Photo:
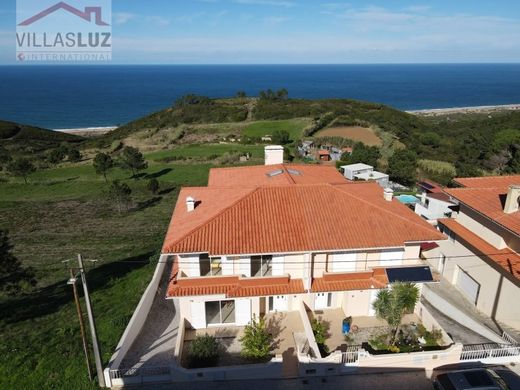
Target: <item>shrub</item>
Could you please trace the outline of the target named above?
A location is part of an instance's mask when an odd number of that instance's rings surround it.
[[[325,343],[328,337],[328,329],[326,325],[322,322],[317,319],[313,319],[311,323],[312,330],[317,344],[321,352],[322,356],[328,355],[329,351],[328,347]]]
[[[155,178],[153,178],[149,180],[147,184],[147,188],[152,194],[156,194],[158,191],[160,186],[158,180]]]
[[[285,130],[277,130],[273,132],[272,138],[272,142],[275,144],[284,145],[289,143],[290,141],[290,133]]]
[[[189,367],[194,368],[209,367],[214,366],[218,363],[219,353],[219,343],[215,337],[207,334],[201,336],[197,336],[190,344],[188,353],[189,363]]]
[[[264,360],[270,356],[272,340],[272,337],[266,328],[265,320],[261,318],[257,321],[254,315],[252,321],[245,327],[243,336],[240,340],[243,348],[241,354],[245,357],[252,359]]]

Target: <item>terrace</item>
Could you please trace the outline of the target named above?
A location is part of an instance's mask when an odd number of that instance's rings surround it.
[[[388,333],[388,325],[385,321],[374,316],[356,316],[352,317],[351,330],[346,336],[343,332],[342,327],[343,320],[346,316],[342,308],[335,308],[333,309],[325,309],[312,312],[311,310],[307,312],[310,321],[316,319],[324,324],[327,329],[328,336],[326,342],[329,352],[337,351],[346,352],[349,346],[356,345],[362,345],[375,337]],[[404,315],[402,325],[415,325],[422,322],[416,313]]]
[[[298,362],[293,334],[295,332],[303,332],[303,324],[299,312],[295,311],[288,312],[278,312],[268,313],[264,316],[269,333],[273,336],[273,342],[271,346],[272,357],[277,356],[283,358],[283,365],[282,370],[285,376],[291,376],[296,375]],[[207,334],[215,337],[219,342],[221,348],[219,355],[218,366],[229,366],[258,363],[247,359],[241,356],[242,346],[240,340],[244,333],[244,327],[231,325],[229,326],[218,326],[201,329],[185,329],[180,355],[181,366],[188,367],[188,355],[191,343],[197,336],[201,336]]]

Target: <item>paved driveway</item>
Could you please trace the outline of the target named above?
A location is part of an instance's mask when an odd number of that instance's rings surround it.
[[[177,300],[165,299],[170,271],[170,267],[166,266],[160,284],[155,297],[149,314],[139,334],[121,363],[120,368],[130,368],[168,366],[173,362],[174,351],[180,318],[178,304]]]

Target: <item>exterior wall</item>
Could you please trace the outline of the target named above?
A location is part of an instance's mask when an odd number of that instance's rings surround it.
[[[428,201],[428,206],[422,203],[415,203],[415,213],[424,217],[429,220],[435,220],[441,218],[445,218],[446,216],[445,214],[452,211],[447,207],[451,204],[437,199],[427,197]]]
[[[499,249],[502,249],[506,247],[505,240],[502,238],[503,230],[479,214],[461,204],[460,207],[460,211],[456,218],[458,223],[459,223],[489,243]]]
[[[327,257],[328,255],[324,253],[319,254],[319,253],[311,255],[313,256],[313,277],[322,277],[324,272],[326,272],[327,262],[328,262]]]
[[[341,292],[342,297],[339,301],[341,302],[341,306],[346,316],[367,316],[369,313],[370,302],[371,296],[371,290],[362,290],[360,291],[351,291]]]
[[[485,260],[481,260],[476,254],[457,241],[447,240],[439,243],[439,248],[429,256],[428,262],[437,269],[438,260],[438,256],[443,254],[447,257],[442,275],[447,281],[456,286],[458,274],[458,267],[460,267],[480,285],[476,306],[480,311],[493,318],[517,329],[520,329],[520,305],[516,305],[511,303],[520,301],[520,288],[504,277],[493,267],[488,264]]]

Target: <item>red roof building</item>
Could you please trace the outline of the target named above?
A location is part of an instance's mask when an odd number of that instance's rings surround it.
[[[232,316],[234,325],[246,325],[253,315],[274,311],[298,310],[302,303],[314,309],[350,305],[349,315],[370,315],[369,296],[389,284],[388,269],[398,274],[400,269],[407,269],[406,277],[413,279],[412,267],[422,263],[419,257],[421,243],[443,240],[445,236],[398,201],[385,199],[382,188],[374,183],[349,183],[333,166],[274,164],[261,166],[210,169],[208,187],[185,187],[181,189],[162,249],[163,254],[172,258],[174,264],[167,293],[168,298],[179,299],[182,313],[194,329],[222,323],[224,317]]]

